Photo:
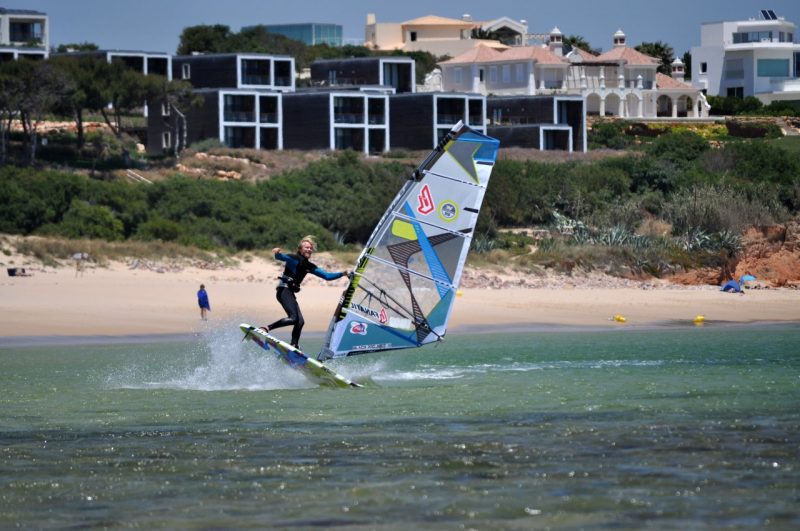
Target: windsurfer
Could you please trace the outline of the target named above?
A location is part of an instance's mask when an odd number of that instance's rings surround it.
[[[310,273],[327,281],[335,280],[349,274],[347,270],[339,272],[329,272],[310,262],[310,258],[315,249],[315,244],[313,236],[306,236],[299,241],[296,254],[284,254],[279,246],[272,250],[276,259],[286,263],[283,273],[280,277],[276,292],[276,298],[288,316],[261,328],[267,332],[282,327],[293,325],[291,343],[294,347],[299,348],[299,340],[304,324],[304,320],[296,299],[296,293],[300,291],[300,285],[307,274]]]

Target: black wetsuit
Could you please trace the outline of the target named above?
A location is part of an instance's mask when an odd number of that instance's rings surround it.
[[[304,320],[295,296],[300,289],[300,284],[308,273],[315,275],[326,280],[333,280],[343,277],[344,273],[331,273],[317,266],[301,255],[276,253],[274,258],[286,262],[283,273],[280,277],[276,292],[276,298],[288,316],[268,325],[268,329],[273,330],[277,328],[293,325],[291,340],[292,345],[299,348],[299,340],[304,324]]]

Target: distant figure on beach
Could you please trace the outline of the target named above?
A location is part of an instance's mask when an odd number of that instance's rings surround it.
[[[298,243],[297,254],[283,254],[280,247],[273,248],[272,252],[276,259],[286,263],[283,273],[279,278],[279,283],[276,289],[276,298],[288,316],[260,328],[267,332],[282,327],[293,325],[291,340],[291,345],[299,349],[299,340],[304,324],[304,320],[296,299],[295,294],[300,291],[300,284],[308,273],[328,281],[335,280],[349,274],[349,271],[331,273],[308,261],[315,249],[315,244],[313,236],[306,236]]]
[[[82,276],[85,268],[85,262],[89,257],[88,253],[82,252],[74,253],[72,257],[75,261],[76,267],[76,277]]]
[[[201,284],[198,292],[197,293],[197,297],[199,308],[200,306],[201,320],[207,321],[207,312],[210,311],[210,305],[208,295],[205,289],[204,284]]]
[[[721,291],[725,292],[745,294],[744,293],[741,286],[739,282],[734,279],[732,279],[727,282],[721,287]]]

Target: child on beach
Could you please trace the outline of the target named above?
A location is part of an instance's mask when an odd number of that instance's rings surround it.
[[[198,304],[200,308],[201,320],[206,321],[207,319],[207,312],[210,311],[210,305],[208,295],[205,289],[204,284],[201,284],[197,296]]]

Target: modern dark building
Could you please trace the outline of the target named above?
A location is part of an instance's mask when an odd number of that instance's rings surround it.
[[[392,149],[401,148],[417,150],[434,148],[445,134],[460,121],[486,134],[486,98],[479,94],[441,93],[400,94],[390,97],[390,136]]]
[[[46,13],[24,9],[12,9],[0,7],[0,61],[16,60],[20,58],[35,59],[46,59],[49,54],[49,19]]]
[[[294,58],[286,56],[276,56],[264,54],[246,54],[232,53],[230,54],[204,54],[172,57],[173,78],[189,81],[196,89],[209,88],[223,89],[227,88],[261,90],[295,91],[295,65]]]
[[[586,137],[586,118],[585,101],[582,96],[564,96],[544,95],[542,96],[488,96],[487,101],[487,113],[489,120],[486,130],[488,135],[498,139],[503,147],[526,147],[544,150],[558,150],[583,152],[587,150]]]
[[[284,144],[285,149],[312,149],[341,150],[350,149],[368,154],[386,152],[389,148],[389,114],[390,96],[384,91],[356,90],[338,90],[324,91],[312,90],[284,95],[283,102],[284,114],[287,118],[283,124]]]
[[[390,57],[372,57],[320,60],[314,61],[311,66],[311,81],[313,85],[334,87],[351,85],[358,86],[382,86],[393,87],[396,93],[416,93],[415,72],[415,63],[413,59],[408,57]]]
[[[50,54],[54,57],[97,57],[103,59],[109,63],[117,61],[125,64],[128,68],[146,75],[150,74],[163,76],[168,79],[172,79],[172,74],[171,63],[172,59],[171,55],[165,52],[131,51],[133,50],[91,50],[87,51],[69,51]]]
[[[217,139],[229,147],[259,149],[283,149],[283,93],[234,89],[201,89],[193,92],[201,98],[201,104],[182,113],[166,103],[161,103],[159,110],[148,117],[147,151],[152,154],[169,153],[183,149],[195,142],[208,139]]]

